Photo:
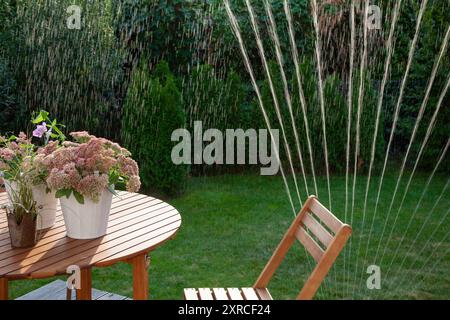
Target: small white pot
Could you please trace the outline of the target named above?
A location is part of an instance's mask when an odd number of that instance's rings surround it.
[[[40,185],[34,186],[32,188],[33,197],[36,202],[38,208],[37,225],[37,230],[47,229],[53,226],[55,222],[56,215],[57,201],[59,200],[55,197],[55,193],[56,192],[52,191],[47,194],[45,185]]]
[[[102,194],[98,203],[94,202],[86,196],[84,199],[84,204],[79,203],[72,194],[69,198],[64,197],[60,198],[61,207],[65,222],[67,236],[76,239],[92,239],[100,237],[106,234],[112,200],[112,193],[106,189]]]
[[[55,192],[47,193],[45,185],[32,186],[33,199],[36,201],[36,205],[38,209],[37,226],[37,230],[47,229],[53,226],[55,221],[56,215],[57,202],[58,200],[55,196]],[[18,187],[16,182],[12,181],[4,180],[6,191],[8,195],[8,205],[12,207],[12,196],[13,192],[17,192]]]

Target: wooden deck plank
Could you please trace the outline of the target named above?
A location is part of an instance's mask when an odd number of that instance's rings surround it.
[[[51,295],[53,293],[65,286],[64,282],[61,280],[56,280],[52,282],[22,296],[16,299],[17,300],[39,300],[40,298],[44,298]]]
[[[130,298],[122,296],[117,294],[111,293],[106,292],[105,294],[97,299],[95,300],[131,300]]]
[[[16,300],[66,300],[66,282],[62,280],[56,280],[44,286],[22,296],[17,298]],[[96,289],[92,289],[92,296],[93,300],[130,300],[130,298],[126,297],[116,294],[103,291]],[[72,300],[76,300],[75,291],[74,289],[72,292]]]

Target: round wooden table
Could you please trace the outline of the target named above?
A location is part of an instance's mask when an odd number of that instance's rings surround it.
[[[178,211],[170,205],[158,199],[144,195],[119,191],[119,196],[113,198],[107,233],[104,237],[91,240],[77,240],[66,237],[64,221],[60,208],[58,207],[55,225],[50,229],[39,231],[40,240],[34,247],[23,249],[11,248],[10,240],[5,211],[0,208],[0,300],[8,300],[8,280],[44,278],[66,274],[69,266],[78,266],[81,271],[81,285],[77,292],[77,299],[84,300],[90,300],[92,291],[91,276],[91,267],[102,267],[109,266],[118,262],[126,262],[131,264],[133,268],[133,299],[138,300],[146,300],[148,296],[148,253],[168,240],[174,238],[181,224],[181,217]],[[6,203],[7,193],[0,193],[0,206]]]

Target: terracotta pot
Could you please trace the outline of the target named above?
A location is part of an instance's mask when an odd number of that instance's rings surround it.
[[[36,243],[36,219],[29,215],[24,216],[20,224],[18,224],[15,218],[12,214],[8,214],[8,224],[12,247],[21,248],[33,247]]]
[[[112,194],[109,190],[105,190],[100,197],[99,202],[94,202],[86,196],[83,204],[78,203],[73,194],[68,198],[64,197],[60,198],[61,207],[64,218],[67,235],[68,237],[76,239],[92,239],[100,237],[106,234],[112,201]]]

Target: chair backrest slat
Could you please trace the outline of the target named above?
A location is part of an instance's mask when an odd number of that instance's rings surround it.
[[[324,246],[328,247],[331,243],[334,237],[333,235],[332,235],[309,213],[307,214],[306,214],[302,221],[305,226],[315,235]]]
[[[300,226],[299,227],[296,233],[296,235],[297,239],[302,243],[308,252],[309,252],[316,262],[318,262],[322,259],[324,252],[324,251],[316,241]]]
[[[254,285],[254,289],[262,289],[266,288],[272,277],[293,244],[297,239],[301,243],[317,263],[311,274],[308,278],[296,299],[312,299],[317,291],[320,285],[328,273],[337,257],[344,247],[351,234],[352,230],[350,226],[343,223],[318,201],[315,196],[310,196],[288,230]]]
[[[314,197],[315,201],[310,202],[309,210],[321,220],[326,225],[335,233],[342,227],[343,223],[336,217],[325,207],[318,201]]]

